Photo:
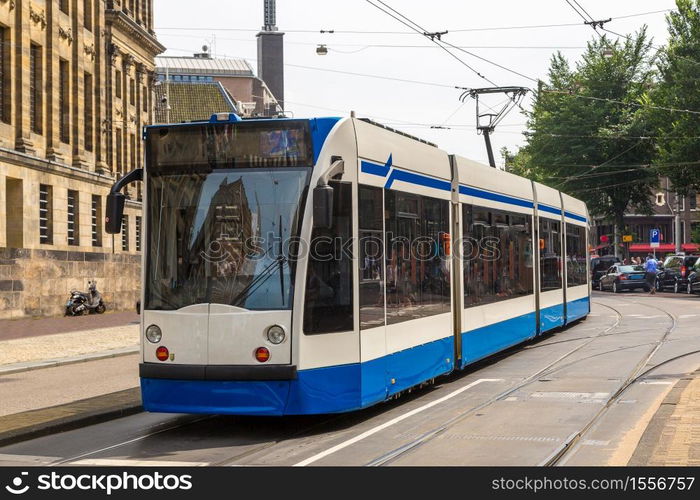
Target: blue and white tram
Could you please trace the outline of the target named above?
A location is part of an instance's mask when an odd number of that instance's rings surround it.
[[[225,113],[205,122],[147,127],[145,168],[129,174],[114,185],[108,201],[107,231],[119,232],[124,196],[119,190],[134,179],[145,181],[141,384],[144,408],[149,411],[219,414],[276,415],[343,412],[366,407],[587,315],[590,309],[587,254],[589,217],[584,203],[541,184],[449,154],[422,140],[363,119],[343,118],[241,120]]]

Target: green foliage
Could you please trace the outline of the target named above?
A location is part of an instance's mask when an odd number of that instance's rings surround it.
[[[700,243],[700,224],[693,224],[692,228],[691,237],[691,242],[696,243]]]
[[[660,55],[659,70],[661,78],[659,84],[652,94],[653,105],[686,110],[700,110],[700,0],[676,0],[678,10],[668,14],[667,21],[669,32],[668,45]],[[674,190],[685,196],[690,190],[700,188],[700,164],[686,164],[697,161],[700,157],[700,114],[687,113],[664,110],[656,110],[648,114],[658,128],[658,135],[662,136],[658,142],[658,162],[662,165],[659,170],[670,179]]]
[[[528,121],[527,145],[515,155],[509,153],[513,170],[584,200],[592,213],[614,220],[621,226],[622,216],[630,207],[642,213],[651,211],[650,199],[651,189],[657,185],[657,171],[649,166],[655,154],[652,140],[635,138],[653,135],[652,124],[643,108],[638,105],[648,98],[647,93],[654,79],[653,58],[644,28],[623,42],[612,42],[606,37],[596,38],[589,42],[582,59],[573,67],[561,53],[552,55],[547,84],[541,84],[534,97],[534,105]],[[606,58],[605,52],[611,49],[613,54]]]

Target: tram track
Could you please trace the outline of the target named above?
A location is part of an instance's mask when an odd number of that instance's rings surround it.
[[[608,308],[616,313],[617,319],[614,324],[570,351],[518,384],[480,404],[465,411],[407,443],[367,463],[366,466],[379,466],[388,465],[443,433],[454,425],[475,413],[505,398],[540,379],[578,363],[588,360],[594,357],[643,346],[650,343],[632,345],[599,353],[572,361],[561,366],[556,366],[562,361],[601,337],[612,335],[612,331],[619,327],[624,314],[613,306],[597,302],[598,305]],[[581,429],[567,437],[563,444],[559,447],[539,465],[552,466],[561,462],[588,431],[602,418],[609,407],[631,386],[661,364],[653,367],[646,371],[642,371],[677,327],[677,318],[669,312],[653,305],[636,302],[631,302],[636,305],[645,305],[660,311],[670,318],[671,323],[660,338],[652,343],[649,351],[635,366],[625,381],[611,396],[600,410]],[[694,353],[685,353],[677,358],[683,357]],[[543,347],[550,344],[542,344]]]
[[[653,308],[662,312],[668,316],[671,320],[671,325],[666,330],[660,339],[656,341],[647,355],[637,363],[631,373],[624,382],[617,390],[580,430],[568,437],[557,450],[538,465],[545,466],[555,466],[560,464],[568,458],[576,448],[576,445],[581,442],[582,438],[600,421],[610,408],[628,389],[649,372],[659,366],[659,364],[647,370],[643,370],[649,363],[676,328],[678,323],[677,318],[671,313],[652,304],[644,304],[645,306]],[[637,302],[631,302],[635,304],[641,304]]]
[[[622,350],[640,347],[648,344],[636,344],[576,359],[562,365],[561,363],[598,339],[616,334],[624,318],[623,312],[611,305],[596,301],[596,305],[607,308],[615,314],[613,323],[603,326],[597,334],[528,346],[524,350],[529,350],[536,347],[554,346],[564,342],[583,341],[522,381],[482,403],[464,411],[408,443],[396,448],[365,464],[369,466],[377,466],[388,465],[438,436],[454,425],[480,410],[501,400],[544,377],[591,358]],[[568,453],[585,434],[604,415],[604,409],[612,405],[626,389],[647,373],[642,371],[675,329],[677,322],[675,316],[660,308],[648,305],[661,311],[671,319],[671,324],[664,332],[661,338],[653,342],[651,348],[645,357],[637,363],[623,384],[609,399],[602,410],[592,418],[584,428],[566,438],[564,444],[552,454],[544,465],[555,465],[565,458]],[[308,435],[312,435],[314,431],[334,428],[356,418],[361,423],[374,415],[352,413],[335,415],[322,420],[316,420],[259,444],[208,464],[214,466],[226,466],[235,465],[242,460],[271,449],[284,442]],[[126,441],[58,461],[51,465],[63,465],[140,441],[153,436],[176,431],[218,416],[207,416],[159,429]],[[414,391],[413,395],[418,397],[426,391]],[[398,404],[403,404],[407,399],[402,398]],[[384,406],[377,414],[387,411]],[[636,302],[632,303],[639,305],[647,305]]]
[[[454,425],[482,409],[507,397],[537,380],[541,377],[551,373],[549,370],[565,359],[582,349],[600,337],[618,328],[623,317],[622,313],[613,307],[606,304],[598,303],[602,306],[612,310],[617,315],[614,323],[603,330],[597,335],[591,337],[586,341],[567,352],[521,382],[484,402],[460,413],[442,424],[437,426],[410,442],[387,453],[365,464],[367,466],[380,466],[387,465],[416,448],[435,438]]]
[[[286,441],[300,437],[310,433],[316,429],[358,418],[367,419],[367,415],[360,417],[355,413],[349,414],[338,414],[307,426],[303,426],[276,438],[262,443],[258,446],[231,455],[223,459],[208,463],[213,466],[223,466],[232,465],[245,458],[267,450]],[[180,431],[186,428],[219,417],[215,415],[208,415],[203,417],[192,419],[162,428],[156,428],[142,435],[104,447],[76,455],[54,462],[50,466],[59,466],[64,465],[98,455],[157,436]],[[587,342],[571,350],[543,369],[545,370],[577,351],[595,339],[612,331],[619,326],[622,316],[620,312],[603,304],[599,304],[614,311],[616,315],[613,324],[606,327],[600,334],[589,338],[585,337],[574,339],[577,340],[586,339]],[[492,357],[488,362],[494,362],[513,353],[509,352],[500,356]],[[406,397],[397,400],[393,400],[388,404],[399,405],[406,402]],[[419,397],[422,391],[413,391],[413,397]],[[377,412],[386,411],[386,406],[382,407],[376,407]],[[542,375],[538,373],[531,377],[535,378]],[[475,407],[472,411],[476,411],[481,407]],[[543,347],[549,344],[542,344]]]

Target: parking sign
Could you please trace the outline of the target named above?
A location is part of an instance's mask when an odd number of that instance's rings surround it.
[[[651,229],[650,234],[650,244],[651,248],[658,248],[660,244],[660,230],[658,229]]]

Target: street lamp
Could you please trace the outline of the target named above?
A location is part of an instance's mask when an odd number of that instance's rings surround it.
[[[605,59],[609,59],[614,55],[614,51],[610,48],[605,48],[604,50],[603,48],[602,54]]]
[[[325,44],[319,44],[316,49],[317,56],[318,55],[327,55],[328,51],[328,49]]]

